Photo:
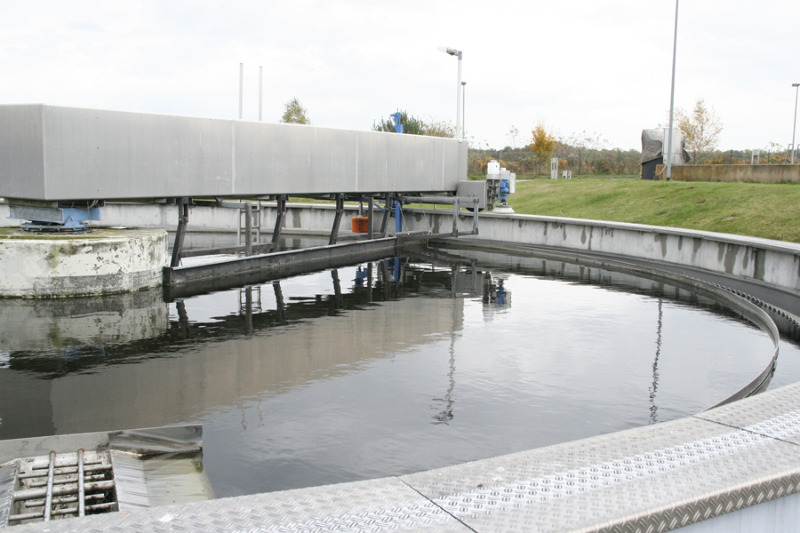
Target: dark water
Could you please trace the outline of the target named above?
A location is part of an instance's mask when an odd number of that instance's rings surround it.
[[[769,361],[774,350],[768,335],[717,303],[658,282],[563,264],[494,256],[491,269],[482,258],[439,262],[418,259],[364,264],[164,303],[159,292],[68,302],[3,301],[0,349],[0,439],[193,422],[204,425],[204,466],[218,497],[407,473],[677,418],[701,411],[746,385]],[[776,385],[800,379],[798,347],[782,342]]]

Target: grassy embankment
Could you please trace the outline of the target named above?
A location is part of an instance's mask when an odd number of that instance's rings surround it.
[[[604,220],[686,228],[745,235],[800,243],[800,184],[755,184],[743,183],[656,181],[620,178],[616,179],[533,180],[518,181],[516,191],[508,200],[516,213]]]

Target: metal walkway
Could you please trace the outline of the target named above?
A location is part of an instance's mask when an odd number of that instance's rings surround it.
[[[759,511],[754,505],[798,493],[800,481],[800,384],[795,384],[680,420],[406,476],[233,498],[53,522],[47,524],[14,527],[12,531],[119,531],[246,531],[251,532],[420,531],[665,531],[745,508],[745,513]],[[800,521],[800,508],[790,496],[788,508],[796,520],[761,524],[765,529],[790,531]],[[735,513],[727,517],[744,525],[751,524],[749,516]]]

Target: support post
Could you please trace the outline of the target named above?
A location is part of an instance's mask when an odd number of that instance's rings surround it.
[[[374,199],[371,195],[368,199],[368,239],[371,240],[373,239],[373,221],[374,203]]]
[[[459,214],[460,206],[459,198],[457,196],[454,200],[453,209],[453,222],[452,235],[457,238],[458,235],[458,218]]]
[[[479,213],[480,209],[478,208],[479,203],[476,198],[473,204],[473,228],[472,232],[473,236],[478,234],[478,227]]]
[[[281,234],[282,225],[286,209],[286,205],[287,195],[278,195],[276,199],[277,205],[276,221],[272,236],[272,250],[276,249],[278,245]]]
[[[245,208],[244,206],[245,216],[245,255],[249,257],[252,255],[252,206],[250,202],[245,202]]]
[[[336,244],[340,224],[343,213],[344,207],[344,194],[336,194],[336,212],[330,237],[329,241],[329,245]]]
[[[189,217],[189,198],[183,197],[178,199],[179,217],[178,225],[173,246],[173,250],[170,267],[174,268],[180,266],[182,248]]]
[[[279,281],[275,280],[277,281],[273,281],[273,286],[276,302],[276,308],[278,319],[278,323],[281,325],[287,325],[287,314],[281,287]]]
[[[399,198],[395,200],[394,204],[395,216],[395,230],[396,234],[400,234],[402,231],[402,204]]]
[[[245,335],[252,335],[254,330],[253,325],[253,301],[252,286],[245,286]]]
[[[341,285],[338,273],[338,269],[335,268],[331,270],[331,274],[333,283],[334,293],[334,305],[335,309],[344,309],[344,300],[341,288]]]
[[[368,273],[367,282],[367,301],[372,303],[373,299],[372,293],[373,285],[373,265],[371,262],[367,264],[367,269]]]
[[[385,205],[384,214],[381,225],[380,233],[384,239],[387,235],[388,220],[389,220],[391,214],[391,210],[393,206],[393,194],[387,193],[385,197]]]

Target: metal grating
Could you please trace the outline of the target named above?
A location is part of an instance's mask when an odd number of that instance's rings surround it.
[[[108,452],[85,451],[81,449],[76,452],[57,454],[51,451],[49,456],[44,456],[20,459],[16,463],[16,475],[7,520],[9,526],[74,517],[113,511],[117,510],[116,494],[110,457]]]

